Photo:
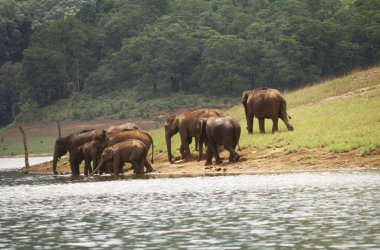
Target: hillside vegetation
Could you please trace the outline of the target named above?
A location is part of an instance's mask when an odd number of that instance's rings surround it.
[[[242,128],[242,133],[240,143],[241,148],[249,148],[258,150],[271,148],[276,149],[280,148],[286,154],[307,150],[322,150],[336,153],[353,151],[358,155],[366,155],[380,147],[380,118],[379,114],[380,98],[380,66],[364,71],[357,71],[346,76],[289,92],[284,93],[288,107],[288,113],[292,118],[290,122],[295,127],[295,131],[288,132],[284,124],[279,120],[280,133],[270,134],[272,124],[270,120],[266,120],[266,134],[259,134],[257,119],[254,123],[254,134],[249,136],[245,128],[245,117],[243,108],[241,104],[237,105],[225,111],[226,113],[238,120]],[[0,144],[3,149],[0,155],[8,155],[12,152],[16,154],[22,154],[21,138],[15,128],[1,129],[0,134],[5,140]],[[49,137],[33,136],[33,130],[27,130],[30,153],[52,153],[55,136]],[[166,158],[166,147],[163,126],[150,131],[154,138],[155,152],[161,153],[161,158]],[[173,139],[173,149],[179,149],[179,138],[177,134]],[[48,123],[37,130],[44,131],[44,126],[50,127],[56,132],[56,123]],[[78,127],[77,131],[86,127],[83,123]],[[234,97],[237,102],[241,99],[239,95]],[[178,156],[179,151],[173,153]],[[7,137],[11,134],[15,137]],[[121,121],[113,121],[117,123]]]
[[[230,107],[237,103],[229,101],[245,89],[263,86],[273,87],[283,90],[290,90],[352,71],[356,68],[364,69],[380,63],[380,2],[376,0],[272,0],[96,0],[0,0],[0,127],[13,122],[87,120],[103,117],[112,119],[141,117],[149,119],[159,119],[163,109],[169,112],[181,109],[206,105],[218,108]]]

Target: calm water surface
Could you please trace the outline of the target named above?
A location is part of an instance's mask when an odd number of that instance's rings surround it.
[[[300,249],[380,249],[380,172],[309,173],[295,174],[163,179],[113,179],[109,177],[73,179],[69,176],[40,175],[36,174],[23,175],[0,164],[0,248],[74,249],[89,248],[94,249],[99,248],[126,249],[136,248],[147,249],[222,249],[237,249],[246,248],[275,249],[279,248]]]

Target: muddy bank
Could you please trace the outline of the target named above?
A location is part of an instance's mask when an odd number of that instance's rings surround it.
[[[155,155],[155,162],[153,165],[155,172],[147,174],[150,176],[165,177],[202,176],[235,175],[244,174],[277,173],[300,172],[323,171],[362,170],[380,170],[380,149],[375,151],[368,155],[362,157],[358,152],[354,151],[342,153],[333,153],[321,150],[304,150],[299,152],[286,154],[282,149],[256,149],[247,148],[240,150],[241,157],[239,162],[229,163],[227,151],[220,153],[224,164],[207,166],[204,165],[205,161],[197,162],[195,155],[192,160],[184,162],[181,161],[171,164],[167,162],[166,154],[163,153]],[[43,163],[35,165],[30,168],[30,173],[43,173],[52,174],[52,162]],[[64,174],[68,174],[71,172],[67,158],[59,160],[58,171]],[[133,174],[128,163],[124,165],[125,175]],[[80,170],[83,174],[83,163]]]

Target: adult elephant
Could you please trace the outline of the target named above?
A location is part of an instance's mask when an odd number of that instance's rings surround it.
[[[84,130],[77,133],[71,134],[65,137],[61,137],[56,139],[54,150],[53,161],[53,173],[58,175],[57,167],[57,163],[60,158],[68,152],[69,152],[69,159],[72,175],[78,175],[80,174],[79,170],[79,166],[83,158],[79,147],[86,143],[91,141],[95,133],[95,130],[91,129],[89,130]]]
[[[130,139],[139,140],[144,143],[149,151],[151,145],[152,147],[152,154],[151,163],[155,162],[153,158],[154,152],[154,147],[153,140],[149,133],[142,130],[126,130],[110,132],[107,132],[104,130],[100,131],[96,131],[93,137],[91,144],[91,151],[93,159],[93,165],[98,166],[103,150],[106,148]],[[145,159],[144,164],[147,169],[147,172],[152,172],[153,169],[149,161]]]
[[[192,155],[190,153],[189,145],[192,141],[192,137],[197,137],[197,132],[196,127],[197,123],[200,118],[205,118],[223,115],[222,111],[215,109],[198,109],[186,112],[175,115],[171,115],[166,119],[165,128],[165,137],[167,146],[168,158],[169,162],[172,162],[173,157],[171,153],[171,140],[172,136],[179,132],[181,141],[180,151],[182,160],[183,159]]]
[[[272,119],[273,125],[272,132],[278,131],[278,119],[281,118],[290,132],[294,130],[293,126],[289,123],[288,116],[290,120],[290,118],[287,114],[286,101],[279,91],[275,89],[267,88],[259,88],[243,92],[242,97],[242,103],[244,107],[246,116],[247,126],[248,133],[253,134],[253,118],[256,117],[259,121],[259,125],[260,133],[265,133],[265,119]]]
[[[222,146],[230,152],[229,160],[230,162],[239,160],[240,156],[235,150],[240,138],[241,130],[240,124],[235,120],[228,116],[217,117],[203,118],[199,119],[197,126],[198,133],[199,139],[199,156],[198,161],[200,161],[202,157],[203,149],[203,143],[205,142],[207,146],[206,161],[206,165],[211,165],[212,158],[214,155],[217,165],[222,163],[218,150],[218,146]]]
[[[97,167],[94,172],[98,171],[105,163],[108,166],[109,172],[115,175],[119,175],[123,168],[124,163],[127,162],[131,163],[135,174],[144,174],[144,167],[146,159],[148,152],[146,145],[142,142],[138,140],[127,140],[109,147],[105,148],[101,156],[101,159]]]

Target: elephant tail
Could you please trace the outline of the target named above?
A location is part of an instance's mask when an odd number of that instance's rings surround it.
[[[154,156],[153,158],[154,153],[154,149],[153,138],[152,140],[152,155],[151,162],[153,165],[154,161]]]
[[[244,107],[244,110],[247,117],[247,101],[249,96],[249,92],[248,91],[244,91],[242,95],[242,103]]]
[[[150,139],[152,144],[152,153],[151,162],[153,165],[154,161],[154,144],[153,139],[150,134],[146,132],[146,133]]]
[[[288,129],[288,130],[293,131],[294,129],[294,128],[289,122],[289,121],[291,118],[291,116],[287,114],[287,107],[285,99],[284,98],[282,107],[281,112],[281,114],[280,114],[285,124]]]
[[[232,124],[234,129],[233,134],[233,141],[234,145],[237,145],[238,146],[238,150],[241,151],[239,143],[239,141],[241,130],[240,125],[238,125]]]

